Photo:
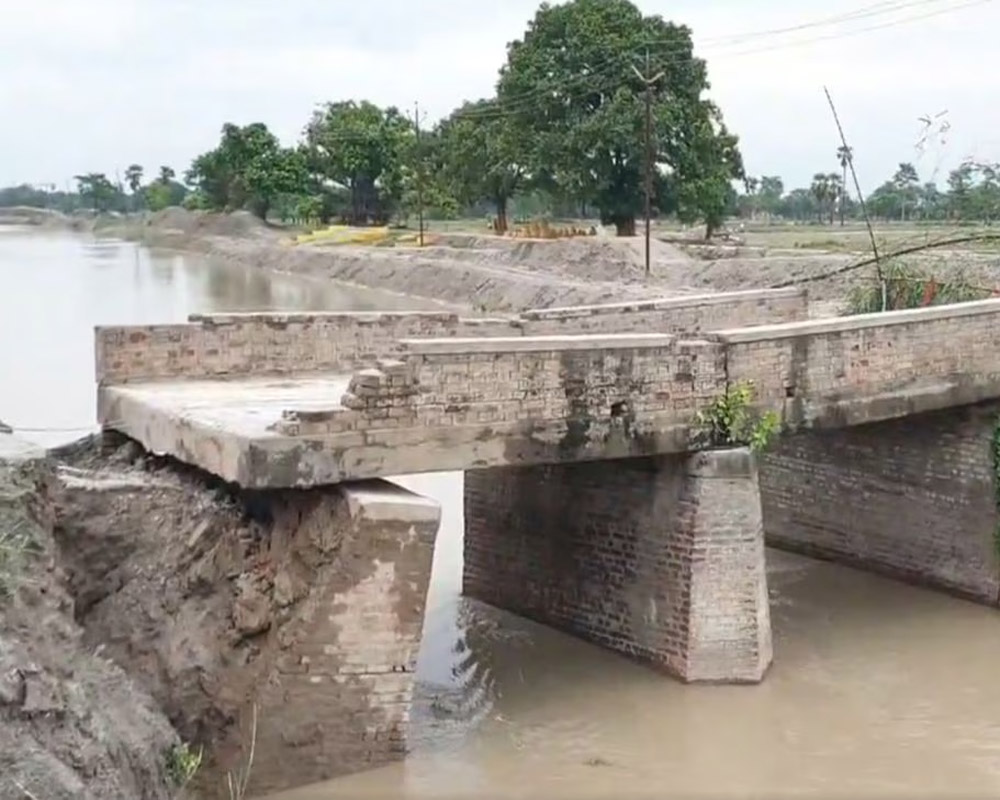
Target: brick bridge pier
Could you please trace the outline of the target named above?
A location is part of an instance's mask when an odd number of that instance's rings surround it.
[[[404,491],[383,477],[418,472],[465,471],[464,593],[580,636],[688,681],[759,682],[773,659],[764,550],[767,543],[934,586],[994,605],[999,601],[991,447],[1000,382],[1000,300],[854,317],[809,320],[805,292],[784,290],[679,297],[636,303],[527,312],[514,317],[475,320],[434,313],[209,315],[180,324],[97,329],[98,417],[102,425],[248,489],[326,487],[292,534],[341,548],[307,598],[297,632],[270,649],[275,659],[261,687],[261,738],[276,779],[261,791],[310,782],[398,757],[403,751],[438,511],[435,503]],[[778,412],[786,435],[758,460],[742,448],[700,451],[692,447],[698,412],[741,380],[754,383],[757,409]]]

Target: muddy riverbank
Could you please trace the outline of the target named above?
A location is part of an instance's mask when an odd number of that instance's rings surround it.
[[[6,435],[0,434],[0,798],[81,798],[85,800],[132,797],[141,800],[166,800],[175,796],[179,787],[169,771],[169,755],[181,742],[155,699],[98,645],[91,641],[77,617],[77,598],[68,572],[67,550],[57,541],[56,530],[61,521],[52,495],[57,486],[57,461],[28,455]]]
[[[446,302],[484,311],[508,311],[529,308],[609,302],[652,296],[796,285],[807,286],[819,314],[837,310],[854,287],[872,284],[876,275],[874,267],[850,268],[867,257],[867,252],[794,251],[784,247],[685,246],[675,241],[653,240],[650,275],[645,274],[642,239],[596,236],[559,240],[509,239],[485,234],[436,234],[423,249],[412,245],[379,246],[319,243],[295,244],[292,232],[265,224],[248,213],[218,214],[172,208],[155,214],[93,221],[92,228],[98,236],[120,236],[154,246],[199,253],[216,260],[264,270],[305,275]],[[958,278],[987,289],[1000,285],[1000,259],[994,251],[929,251],[907,255],[907,262],[944,281]],[[892,251],[883,242],[882,253]]]

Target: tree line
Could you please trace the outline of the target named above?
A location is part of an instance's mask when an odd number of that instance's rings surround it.
[[[811,185],[786,192],[780,176],[746,176],[737,137],[727,129],[719,108],[704,95],[709,88],[705,61],[694,56],[690,29],[654,15],[646,16],[628,0],[572,0],[560,5],[541,4],[522,37],[509,45],[492,97],[465,103],[435,125],[424,125],[418,114],[357,99],[329,102],[312,111],[295,145],[285,147],[263,122],[223,124],[217,146],[198,156],[178,181],[172,168],[163,167],[145,184],[142,165],[133,164],[114,182],[101,172],[78,175],[75,194],[16,187],[0,190],[0,205],[46,205],[64,210],[124,211],[157,210],[172,205],[219,211],[248,210],[262,218],[324,223],[335,220],[357,225],[406,223],[419,205],[432,220],[486,214],[498,231],[506,231],[512,216],[594,217],[626,236],[634,233],[649,175],[654,215],[703,225],[709,236],[730,216],[776,218],[831,223],[859,216],[847,184],[851,152],[843,146],[836,151],[836,168],[815,174]],[[920,180],[912,165],[905,164],[867,199],[869,213],[882,219],[993,219],[998,201],[998,166],[970,162],[950,174],[946,193]],[[649,86],[649,126],[645,117]]]
[[[421,197],[430,216],[449,217],[488,209],[498,230],[506,230],[513,204],[595,216],[624,234],[631,234],[643,205],[647,162],[651,164],[653,204],[657,213],[717,229],[736,196],[732,181],[744,178],[737,137],[727,130],[719,108],[703,96],[709,87],[705,62],[694,56],[690,29],[654,15],[646,16],[629,0],[573,0],[561,5],[541,4],[521,39],[510,43],[492,97],[464,104],[446,118],[422,129],[418,116],[363,100],[332,101],[312,112],[296,145],[285,147],[262,121],[244,125],[225,123],[217,146],[196,158],[175,190],[173,182],[144,186],[129,179],[112,183],[104,174],[78,176],[79,198],[97,211],[161,206],[168,186],[188,207],[218,210],[248,209],[257,215],[369,224],[407,219]],[[660,76],[651,84],[651,125],[646,139],[643,74]]]
[[[915,166],[908,162],[900,163],[894,175],[866,197],[865,208],[870,218],[881,221],[946,221],[990,224],[1000,218],[1000,163],[967,160],[948,174],[945,190],[933,181],[922,181]],[[733,214],[746,219],[772,218],[824,224],[845,224],[846,220],[859,221],[863,216],[860,204],[852,197],[845,164],[840,172],[817,172],[809,185],[786,192],[781,177],[775,176],[747,177],[744,182],[744,192],[738,196]],[[849,159],[840,149],[838,159]]]

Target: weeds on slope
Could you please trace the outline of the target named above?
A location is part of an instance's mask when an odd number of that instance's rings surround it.
[[[897,260],[884,263],[883,272],[885,283],[885,311],[917,308],[986,299],[993,294],[989,289],[975,285],[960,272],[954,272],[948,280],[940,281],[932,273]],[[856,285],[849,291],[847,307],[849,314],[877,313],[883,310],[883,287],[877,280]]]

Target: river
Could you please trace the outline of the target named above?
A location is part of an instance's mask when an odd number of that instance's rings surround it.
[[[685,686],[586,643],[459,597],[462,529],[461,474],[434,474],[399,479],[409,487],[441,501],[443,509],[418,670],[418,695],[413,714],[414,753],[403,763],[280,795],[280,800],[325,800],[346,797],[465,797],[469,798],[687,796],[997,796],[1000,792],[1000,620],[996,611],[838,566],[768,551],[776,662],[762,685],[735,687]],[[66,441],[92,429],[94,416],[92,329],[95,324],[170,322],[194,312],[239,310],[389,308],[416,307],[419,303],[392,295],[207,263],[195,257],[151,252],[127,242],[98,242],[72,235],[35,233],[0,227],[0,418],[45,445]]]

